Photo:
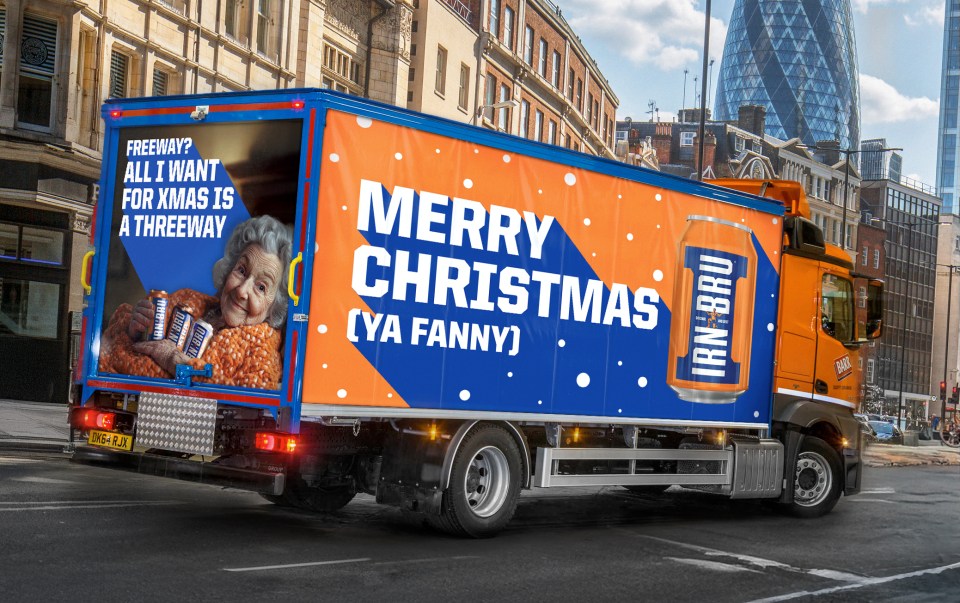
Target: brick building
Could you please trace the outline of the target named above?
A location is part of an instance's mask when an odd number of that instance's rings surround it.
[[[618,98],[555,4],[545,0],[421,0],[415,4],[412,61],[410,77],[413,84],[406,100],[409,108],[441,115],[523,137],[596,155],[612,157]],[[430,28],[420,26],[429,20]]]

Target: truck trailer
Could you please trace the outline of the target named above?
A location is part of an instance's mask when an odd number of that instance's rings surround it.
[[[522,488],[617,485],[639,492],[661,492],[674,485],[737,499],[764,499],[799,517],[820,517],[861,486],[862,463],[856,411],[860,395],[859,346],[881,335],[882,283],[857,275],[847,253],[824,242],[798,182],[737,180],[697,182],[327,90],[298,89],[112,100],[104,105],[105,138],[99,201],[83,271],[82,353],[72,394],[70,425],[79,438],[73,461],[258,492],[275,504],[331,513],[365,492],[454,535],[493,536],[511,520]]]

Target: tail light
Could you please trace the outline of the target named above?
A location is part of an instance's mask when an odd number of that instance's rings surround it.
[[[113,430],[116,424],[116,414],[95,409],[79,409],[79,412],[75,414],[75,418],[73,422],[75,426],[85,430],[94,429]]]
[[[273,452],[291,453],[295,452],[297,444],[297,440],[295,436],[287,434],[272,432],[257,432],[255,436],[255,449]]]

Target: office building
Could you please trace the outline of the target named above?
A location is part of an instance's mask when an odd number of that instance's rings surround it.
[[[720,121],[736,121],[741,105],[760,105],[766,108],[766,133],[781,140],[797,139],[813,148],[819,141],[838,140],[842,149],[858,149],[860,139],[858,68],[850,0],[736,0],[730,20],[719,74],[714,116]]]

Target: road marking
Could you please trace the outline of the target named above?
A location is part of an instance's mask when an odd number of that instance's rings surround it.
[[[266,570],[286,569],[295,568],[318,566],[342,564],[367,562],[372,560],[369,558],[359,558],[355,559],[349,559],[325,561],[300,563],[295,564],[277,565],[252,567],[238,568],[223,568],[224,571],[235,572],[261,571]]]
[[[865,578],[856,583],[837,586],[816,591],[803,591],[767,598],[755,600],[749,603],[771,603],[805,597],[813,597],[832,594],[843,591],[882,584],[921,576],[939,574],[949,570],[960,569],[960,562],[953,564],[890,576],[875,578]]]
[[[38,477],[23,477],[21,478],[11,478],[10,481],[30,483],[53,484],[70,484],[76,482],[69,480],[64,480],[52,478]]]
[[[866,578],[862,576],[829,570],[817,569],[807,569],[799,568],[775,561],[752,556],[728,552],[715,549],[646,535],[632,534],[637,537],[661,542],[699,552],[709,557],[729,557],[750,565],[765,569],[772,568],[795,573],[807,574],[839,581],[844,581],[858,583]]]
[[[851,498],[850,500],[844,502],[852,502],[871,503],[898,504],[894,501],[883,499],[869,499],[855,498]]]
[[[177,501],[110,501],[90,503],[90,501],[34,502],[0,502],[0,512],[42,511],[57,510],[90,509],[100,509],[145,506],[158,506],[178,504],[183,504]],[[13,507],[6,507],[10,505],[22,505]]]
[[[481,557],[475,556],[454,556],[450,557],[432,558],[420,559],[385,561],[376,562],[371,565],[391,565],[410,564],[430,562],[438,562],[454,560],[479,559]]]
[[[860,494],[895,494],[896,490],[893,488],[875,488],[871,489],[861,489]]]
[[[695,566],[704,569],[729,573],[740,572],[763,573],[757,570],[737,565],[729,564],[706,560],[685,558],[669,557],[665,558],[683,564]]]

